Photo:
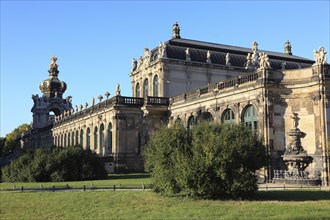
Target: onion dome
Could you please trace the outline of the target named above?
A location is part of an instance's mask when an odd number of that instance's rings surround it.
[[[57,68],[58,68],[58,65],[56,63],[57,59],[54,55],[52,58],[51,56],[51,61],[49,73],[49,78],[45,80],[42,81],[39,86],[40,89],[43,94],[43,96],[50,97],[57,97],[62,98],[63,93],[66,91],[67,87],[66,83],[65,82],[58,79],[58,74],[59,72]]]

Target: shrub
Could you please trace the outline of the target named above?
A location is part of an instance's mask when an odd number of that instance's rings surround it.
[[[104,164],[98,156],[89,150],[84,150],[80,147],[76,146],[75,147],[63,148],[40,148],[35,150],[31,150],[24,153],[18,158],[2,169],[3,180],[9,182],[42,182],[51,181],[55,182],[60,181],[73,181],[89,179],[95,179],[104,178],[106,175]]]
[[[266,157],[265,149],[260,138],[243,126],[226,124],[222,125],[211,123],[202,123],[194,127],[192,133],[181,126],[176,126],[173,128],[163,128],[155,133],[146,149],[145,155],[146,163],[145,162],[146,171],[151,172],[155,191],[168,195],[183,194],[196,197],[217,198],[222,197],[239,198],[246,197],[254,193],[257,189],[257,184],[256,171],[265,165]]]

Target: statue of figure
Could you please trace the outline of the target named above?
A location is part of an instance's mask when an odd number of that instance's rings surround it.
[[[99,102],[101,102],[103,98],[102,94],[101,96],[100,94],[98,97]]]
[[[52,56],[51,59],[51,64],[48,66],[51,68],[56,68],[59,66],[56,64],[57,58],[56,56]]]
[[[227,53],[225,59],[226,64],[227,66],[231,66],[230,59],[230,55],[231,54]]]
[[[93,97],[92,96],[91,102],[91,106],[94,106],[95,102],[95,98]]]
[[[86,110],[88,106],[88,103],[86,101],[84,106]]]
[[[324,47],[320,47],[318,51],[315,50],[313,51],[314,55],[314,59],[316,64],[318,65],[322,64],[326,64],[327,63],[327,59],[325,55],[328,52],[326,52]]]
[[[259,56],[257,52],[257,50],[255,50],[251,56],[251,61],[252,65],[256,68],[259,66],[259,62],[258,59],[259,61]]]
[[[68,103],[72,103],[72,96],[68,96],[66,99]]]
[[[284,52],[289,55],[293,55],[292,54],[291,50],[292,48],[291,44],[288,39],[285,43],[284,48]]]
[[[254,41],[252,43],[252,51],[254,52],[258,51],[258,43]]]
[[[79,106],[75,105],[76,109],[76,112],[78,112],[78,107]]]
[[[211,63],[211,53],[208,49],[207,53],[207,57],[206,61],[207,63]]]
[[[260,58],[259,56],[260,64],[260,68],[269,69],[271,68],[269,60],[268,55],[263,52],[261,53],[260,54]]]
[[[160,42],[158,50],[158,57],[161,58],[166,58],[167,56],[166,48],[166,44],[164,43],[162,43]]]
[[[247,58],[247,62],[244,64],[245,68],[245,69],[249,69],[251,64],[252,64],[251,53],[248,53]]]
[[[121,84],[117,83],[116,88],[116,96],[120,96],[121,94],[120,85]]]
[[[178,24],[178,22],[177,22],[173,25],[172,30],[172,38],[181,38],[180,35],[180,28]]]
[[[298,122],[299,120],[298,113],[294,113],[293,111],[291,118],[293,119],[293,128],[297,129],[299,123]]]
[[[138,69],[142,66],[143,62],[143,57],[141,56],[140,55],[138,65],[137,69]]]
[[[144,51],[144,57],[145,63],[144,61],[145,66],[148,66],[150,62],[151,54],[150,56],[151,53],[148,48],[145,48]]]
[[[130,71],[135,71],[137,68],[137,61],[134,57],[132,60],[132,70]]]
[[[80,103],[80,111],[82,111],[83,107],[82,103],[81,105]]]

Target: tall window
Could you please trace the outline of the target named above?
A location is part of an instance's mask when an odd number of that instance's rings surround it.
[[[66,143],[67,139],[66,132],[64,135],[64,140],[63,147],[67,147]]]
[[[136,97],[140,97],[140,83],[137,83],[136,86],[136,91],[135,89]]]
[[[143,96],[146,97],[149,95],[148,92],[149,89],[148,88],[149,86],[148,79],[145,79],[143,86],[144,93]]]
[[[202,112],[200,116],[199,114],[198,121],[197,119],[198,123],[199,123],[203,121],[207,122],[211,122],[213,121],[213,117],[211,113],[209,112]]]
[[[159,76],[155,75],[153,81],[153,96],[158,96],[158,77]]]
[[[70,135],[70,131],[68,134],[68,146],[70,146],[71,142],[70,143],[71,140]]]
[[[78,140],[79,134],[78,130],[76,130],[75,143],[75,145],[78,145]]]
[[[109,123],[108,128],[108,150],[109,154],[112,154],[112,125],[113,124]]]
[[[97,150],[98,146],[98,130],[97,125],[94,130],[94,150]]]
[[[88,126],[86,133],[86,149],[90,149],[90,129]]]
[[[81,129],[80,132],[80,145],[83,149],[84,145],[84,144],[83,141],[84,143],[83,138],[84,138],[83,135],[84,131],[83,133],[83,129]]]
[[[228,123],[232,124],[235,123],[234,114],[234,112],[230,109],[226,109],[222,115],[221,121],[224,123]]]
[[[190,116],[188,120],[188,127],[187,125],[188,129],[189,130],[191,131],[192,130],[195,123],[195,119],[194,116]]]
[[[244,113],[244,116],[243,121],[246,127],[247,126],[250,130],[254,131],[257,131],[258,127],[258,121],[257,112],[254,106],[251,105],[247,107]]]
[[[72,134],[71,138],[72,136],[71,141],[71,146],[74,146],[75,142],[75,137],[74,132],[73,130]]]
[[[100,139],[100,144],[99,144],[100,146],[100,150],[103,151],[99,153],[104,156],[106,152],[105,152],[104,137],[104,126],[102,123],[100,126],[100,133],[99,137],[100,135],[99,141]]]

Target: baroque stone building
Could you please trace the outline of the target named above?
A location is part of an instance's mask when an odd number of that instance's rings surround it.
[[[313,159],[305,170],[321,179],[323,185],[329,185],[329,94],[330,68],[327,62],[324,47],[314,51],[314,60],[308,59],[293,55],[290,41],[284,43],[284,53],[259,50],[258,43],[252,42],[252,48],[237,47],[180,38],[180,26],[176,22],[172,29],[172,38],[153,49],[144,48],[144,55],[132,60],[131,78],[132,97],[122,96],[118,84],[116,94],[113,98],[108,92],[98,98],[98,102],[93,98],[90,104],[72,107],[71,97],[61,98],[67,86],[57,78],[58,73],[56,59],[52,59],[49,72],[50,78],[42,82],[40,86],[43,96],[34,95],[33,118],[33,127],[29,135],[25,137],[25,146],[36,147],[56,145],[66,147],[79,144],[84,148],[97,152],[107,163],[110,172],[139,171],[143,169],[143,151],[152,131],[164,125],[170,126],[174,123],[180,122],[190,129],[202,119],[222,123],[243,123],[252,130],[260,134],[272,159],[270,164],[258,175],[270,182],[276,169],[284,169],[285,165],[282,159],[285,152],[298,146]],[[287,134],[293,129],[297,129],[305,134],[299,143],[293,141]],[[300,170],[298,161],[296,168]],[[51,111],[54,115],[50,116]]]

